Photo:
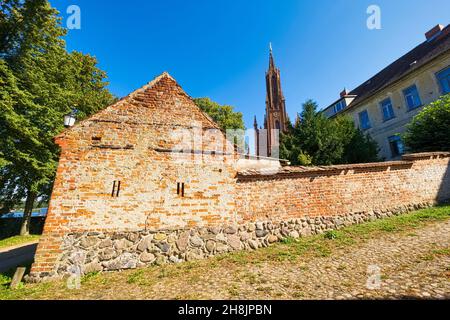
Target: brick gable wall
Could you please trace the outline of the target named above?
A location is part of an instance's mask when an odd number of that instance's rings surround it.
[[[234,205],[235,171],[232,164],[225,162],[222,155],[173,154],[167,151],[175,147],[181,141],[173,131],[183,129],[197,131],[200,136],[208,129],[215,129],[215,134],[206,134],[201,145],[189,145],[190,150],[219,151],[230,150],[216,124],[203,113],[170,76],[162,75],[156,81],[86,120],[56,138],[61,148],[60,160],[44,232],[37,251],[33,272],[44,273],[52,272],[56,261],[62,253],[61,247],[63,236],[70,232],[88,231],[93,232],[105,231],[109,232],[120,231],[153,230],[201,225],[227,223],[234,218]],[[114,185],[116,194],[120,180],[120,196],[112,196]],[[181,195],[181,184],[184,184],[184,196]],[[218,144],[212,138],[222,139]]]

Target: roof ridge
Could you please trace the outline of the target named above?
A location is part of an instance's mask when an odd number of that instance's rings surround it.
[[[152,80],[146,84],[139,88],[135,90],[122,99],[120,100],[123,100],[127,98],[134,98],[137,94],[152,88],[155,85],[164,78],[168,78],[172,80],[176,83],[178,84],[176,80],[166,71],[165,71],[158,76],[157,76]]]

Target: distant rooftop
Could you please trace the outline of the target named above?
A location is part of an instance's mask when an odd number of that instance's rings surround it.
[[[352,98],[351,102],[344,109],[349,109],[358,104],[407,75],[411,72],[423,66],[432,60],[449,51],[450,47],[450,26],[437,25],[425,34],[426,40],[422,43],[389,65],[374,76],[350,92],[345,91],[341,93],[341,98],[325,109],[327,110],[346,97]],[[337,112],[344,110],[339,108]]]
[[[7,214],[2,215],[0,218],[6,219],[10,219],[14,218],[18,219],[19,218],[23,218],[24,211],[15,211]],[[48,210],[48,208],[43,208],[39,209],[33,210],[32,217],[46,217]]]

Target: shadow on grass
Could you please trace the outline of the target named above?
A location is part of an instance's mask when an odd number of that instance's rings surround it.
[[[15,268],[12,268],[4,272],[0,272],[0,287],[7,288],[8,288],[11,282],[13,276],[16,271],[17,267]],[[30,272],[33,261],[30,261],[26,263],[23,263],[19,266],[18,267],[25,267],[26,269],[25,275],[28,275]]]

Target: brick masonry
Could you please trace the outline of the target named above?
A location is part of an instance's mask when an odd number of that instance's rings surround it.
[[[56,138],[61,148],[61,156],[44,231],[37,251],[29,280],[33,281],[70,274],[95,271],[134,268],[154,263],[179,262],[242,249],[256,249],[289,236],[294,237],[316,233],[411,210],[420,207],[428,206],[450,198],[449,153],[412,155],[402,161],[360,165],[313,168],[288,167],[256,170],[239,170],[239,158],[215,123],[197,108],[193,101],[169,75],[165,73],[147,85],[93,116],[79,123]],[[184,143],[184,153],[177,152],[180,141],[179,130],[185,130],[203,138],[200,142]]]

